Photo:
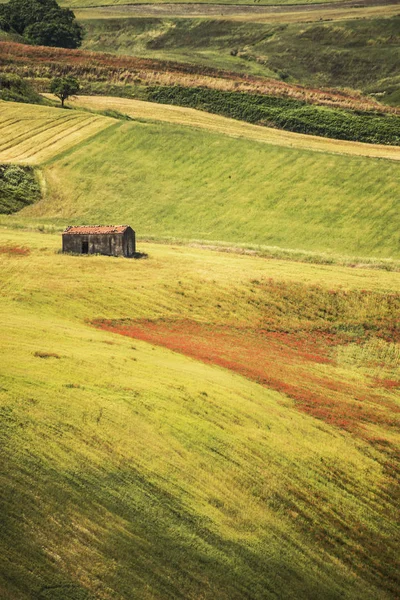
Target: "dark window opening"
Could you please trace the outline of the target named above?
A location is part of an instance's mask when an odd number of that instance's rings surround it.
[[[88,241],[82,241],[82,254],[88,254],[89,250],[89,245]]]

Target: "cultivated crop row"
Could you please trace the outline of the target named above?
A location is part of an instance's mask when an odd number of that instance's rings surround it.
[[[69,147],[92,135],[107,126],[110,122],[105,118],[85,113],[61,111],[53,108],[22,105],[17,105],[13,103],[0,103],[0,126],[2,130],[2,138],[0,144],[0,162],[15,162],[29,164],[35,164],[48,159]]]

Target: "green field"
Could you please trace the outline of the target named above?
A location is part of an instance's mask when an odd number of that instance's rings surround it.
[[[2,136],[0,142],[0,163],[37,164],[52,157],[113,124],[112,120],[102,116],[75,111],[64,111],[57,108],[22,103],[4,102],[0,100],[0,123],[2,131]]]
[[[0,235],[2,282],[0,303],[3,320],[1,380],[2,517],[0,595],[5,599],[69,600],[150,598],[155,599],[323,599],[395,600],[399,588],[396,579],[396,505],[394,469],[396,390],[392,387],[376,387],[370,400],[348,399],[360,413],[360,428],[349,432],[299,411],[295,400],[219,367],[204,364],[156,346],[94,329],[89,321],[98,318],[196,319],[199,323],[254,324],[263,314],[266,299],[261,288],[273,280],[310,294],[309,306],[320,312],[318,297],[339,288],[353,298],[371,298],[363,307],[351,307],[351,318],[369,320],[400,294],[399,273],[311,265],[140,243],[138,248],[150,258],[137,261],[99,257],[77,257],[58,254],[60,236],[2,229]],[[314,374],[354,384],[360,392],[371,390],[374,381],[395,380],[398,361],[394,343],[372,338],[360,347],[357,343],[331,348],[331,364],[313,363]],[[285,301],[285,319],[297,318],[288,295]],[[361,420],[373,407],[376,421]]]
[[[83,108],[106,115],[113,115],[121,118],[154,122],[163,122],[203,129],[237,138],[242,138],[268,144],[291,148],[312,150],[320,152],[357,156],[362,156],[400,160],[400,153],[398,147],[394,146],[355,142],[290,132],[275,128],[256,125],[230,118],[213,114],[188,107],[155,103],[127,98],[118,98],[111,96],[80,96],[68,100],[68,106],[76,108]],[[55,102],[55,97],[50,94],[44,94],[50,102]]]
[[[207,19],[161,18],[83,19],[87,33],[83,47],[89,50],[100,51],[201,64],[244,73],[250,73],[279,78],[289,82],[298,82],[308,86],[348,87],[370,93],[376,93],[378,98],[393,104],[398,103],[399,75],[398,71],[400,40],[400,16],[389,18],[374,18],[354,20],[328,21],[320,23],[257,23]]]
[[[47,164],[43,170],[48,189],[43,201],[24,210],[15,218],[22,223],[63,225],[73,222],[133,222],[143,235],[166,239],[179,238],[251,244],[357,256],[372,256],[382,258],[399,258],[396,191],[398,187],[399,165],[393,161],[331,155],[261,144],[165,123],[118,123]]]
[[[191,66],[12,44],[2,44],[3,83],[0,102],[0,291],[0,598],[6,600],[398,600],[400,596],[399,448],[400,444],[400,149],[396,145],[396,110],[387,106],[379,112],[374,101],[353,93],[324,91],[324,86],[350,87],[376,93],[389,104],[398,105],[399,17],[305,23],[239,22],[214,19],[142,18],[102,19],[106,11],[98,6],[99,19],[87,19],[86,49],[174,60],[274,77],[270,82],[241,78]],[[136,259],[61,253],[61,232],[67,225],[128,223],[136,232]],[[286,119],[292,106],[314,115],[343,115],[354,139],[383,140],[387,146],[284,131],[285,123],[242,112],[261,102],[262,85],[276,86],[276,97],[267,101]],[[85,91],[111,95],[75,97],[62,110],[47,92],[50,77],[69,73],[79,76]],[[212,114],[205,100],[235,101],[237,111]],[[64,5],[84,8],[100,4],[95,0],[65,0]],[[109,9],[129,13],[129,0],[113,0]],[[283,81],[308,83],[315,90],[286,85]],[[246,107],[241,92],[254,92]],[[152,91],[158,103],[144,102]]]
[[[187,109],[156,105],[152,120],[151,104],[142,103],[147,111],[136,116],[133,109],[131,121],[114,119],[89,112],[2,102],[0,116],[6,136],[0,149],[0,162],[39,165],[43,199],[11,217],[14,223],[33,226],[46,225],[62,227],[71,222],[133,222],[143,235],[153,239],[180,239],[230,243],[240,246],[276,247],[287,250],[330,254],[339,257],[398,258],[397,190],[399,185],[399,164],[397,160],[376,159],[353,155],[366,151],[398,159],[399,151],[395,148],[311,138],[257,127]],[[110,107],[130,114],[130,101],[125,100]]]

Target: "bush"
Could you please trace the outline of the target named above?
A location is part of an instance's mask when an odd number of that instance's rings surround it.
[[[10,214],[18,211],[26,206],[39,200],[41,196],[40,187],[36,178],[34,170],[30,167],[14,165],[0,165],[0,214]]]
[[[55,22],[48,23],[35,23],[27,27],[24,34],[27,41],[34,45],[39,45],[57,47],[69,48],[73,49],[78,47],[81,42],[81,28],[77,23],[67,24]]]
[[[74,14],[70,9],[61,9],[55,0],[11,0],[8,4],[0,7],[0,28],[6,31],[12,31],[24,36],[27,41],[34,44],[72,48],[76,48],[81,45],[83,34],[83,28],[76,22]]]
[[[31,103],[36,104],[41,104],[44,102],[42,97],[36,92],[26,80],[14,74],[8,73],[0,73],[0,98],[1,100]]]

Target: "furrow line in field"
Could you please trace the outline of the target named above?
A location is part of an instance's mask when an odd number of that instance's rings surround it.
[[[53,124],[49,121],[45,121],[36,124],[35,126],[21,132],[22,126],[21,121],[13,131],[14,135],[8,135],[4,141],[4,143],[0,145],[0,152],[4,152],[9,149],[17,146],[23,143],[27,140],[42,134],[42,133],[51,128],[56,126],[60,124]]]
[[[62,139],[70,132],[75,130],[75,127],[71,126],[71,124],[57,123],[43,130],[43,129],[32,135],[27,134],[25,138],[19,143],[13,147],[14,153],[16,159],[23,157],[28,153],[33,146],[35,146],[35,153],[39,152],[43,147],[47,148],[50,142],[55,139]],[[40,137],[40,144],[35,144],[39,135]]]
[[[16,147],[28,139],[32,139],[38,136],[44,131],[48,131],[61,126],[70,126],[71,121],[75,121],[80,120],[80,116],[72,115],[67,118],[58,119],[54,122],[53,120],[47,119],[43,122],[43,119],[37,124],[12,138],[9,137],[7,142],[0,146],[0,151],[4,151],[14,146]],[[22,126],[24,120],[22,119],[18,122]],[[28,118],[25,120],[31,122]],[[18,127],[16,134],[20,128]]]
[[[75,130],[77,125],[82,122],[82,118],[80,117],[72,120],[57,122],[52,124],[48,122],[37,127],[16,138],[6,147],[0,149],[4,152],[11,149],[11,150],[8,154],[12,157],[18,158],[21,154],[21,148],[26,147],[28,151],[33,145],[36,145],[36,150],[44,147],[48,147],[49,142],[66,131],[68,132]],[[18,143],[15,144],[15,139],[19,139]],[[89,120],[85,118],[85,122]]]
[[[8,119],[0,120],[0,125],[2,130],[2,134],[4,133],[4,129],[9,127],[13,125],[19,121],[18,119],[12,118],[6,118]]]
[[[65,150],[70,144],[73,145],[88,138],[99,130],[104,127],[100,119],[92,118],[87,119],[80,127],[69,128],[64,135],[55,135],[46,140],[46,146],[30,151],[30,147],[16,156],[14,156],[14,161],[30,164],[37,163],[48,159]]]

